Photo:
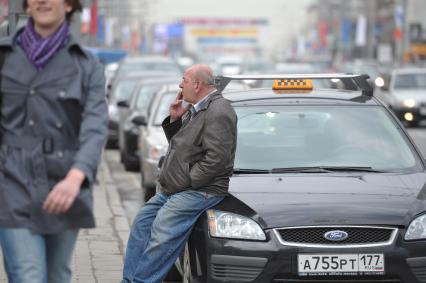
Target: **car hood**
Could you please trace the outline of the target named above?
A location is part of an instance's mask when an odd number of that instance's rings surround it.
[[[229,193],[254,211],[252,216],[265,228],[292,226],[345,224],[374,225],[406,225],[417,214],[426,210],[425,202],[426,196],[426,173],[414,173],[412,174],[380,174],[354,175],[311,175],[307,174],[289,175],[238,175],[231,178]]]
[[[393,90],[392,94],[394,95],[396,99],[400,100],[409,99],[413,99],[417,101],[426,101],[426,90],[416,90],[403,89],[399,90]]]

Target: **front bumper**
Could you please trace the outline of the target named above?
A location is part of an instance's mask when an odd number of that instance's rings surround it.
[[[253,241],[246,241],[212,238],[206,233],[206,229],[197,228],[193,232],[189,242],[191,257],[191,269],[196,282],[211,282],[215,283],[224,282],[284,282],[288,283],[321,282],[359,282],[370,283],[374,282],[411,283],[426,283],[426,246],[424,241],[407,242],[403,240],[403,233],[399,231],[394,242],[388,246],[353,248],[328,248],[292,247],[281,244],[275,233],[271,230],[267,231],[267,241],[263,242]],[[385,275],[357,275],[305,276],[298,274],[298,254],[343,254],[384,253],[385,265]]]

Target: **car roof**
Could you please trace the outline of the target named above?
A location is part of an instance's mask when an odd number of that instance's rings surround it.
[[[273,99],[273,103],[278,105],[289,104],[293,105],[302,103],[313,104],[323,104],[368,105],[381,105],[381,103],[375,98],[371,96],[365,95],[360,91],[343,90],[333,89],[314,89],[311,91],[302,92],[292,91],[279,92],[275,91],[271,88],[255,88],[243,91],[226,91],[226,87],[223,92],[223,96],[234,104],[270,104]]]
[[[138,85],[157,84],[162,84],[166,85],[174,83],[177,87],[182,79],[181,77],[165,76],[163,77],[145,77],[139,80]]]
[[[169,57],[165,56],[149,55],[145,56],[131,56],[124,58],[123,62],[124,62],[127,64],[139,63],[148,62],[171,62],[171,63],[175,62],[174,60]]]
[[[393,70],[393,74],[421,74],[426,73],[426,68],[416,67],[402,67],[404,68],[400,68]]]

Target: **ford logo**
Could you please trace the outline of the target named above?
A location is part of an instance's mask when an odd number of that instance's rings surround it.
[[[349,236],[347,232],[338,230],[336,230],[327,232],[324,234],[324,238],[330,241],[337,242],[342,241],[348,238],[348,236]]]

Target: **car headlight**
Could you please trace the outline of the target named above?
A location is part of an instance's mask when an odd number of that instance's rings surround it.
[[[209,230],[211,237],[229,238],[236,239],[259,240],[266,240],[266,236],[264,232],[260,227],[255,221],[251,219],[237,214],[215,210],[210,209],[207,212]]]
[[[416,103],[417,102],[413,99],[412,98],[408,99],[403,100],[403,102],[402,102],[405,107],[411,108],[415,107]]]
[[[375,80],[375,85],[378,87],[383,87],[385,84],[385,82],[383,78],[381,77],[377,77]]]
[[[119,120],[119,113],[118,108],[115,104],[111,104],[108,106],[108,110],[109,118],[110,120],[118,122]]]
[[[405,235],[404,239],[407,240],[413,240],[426,239],[426,214],[424,214],[414,219],[410,224]]]

